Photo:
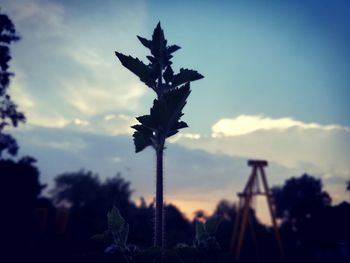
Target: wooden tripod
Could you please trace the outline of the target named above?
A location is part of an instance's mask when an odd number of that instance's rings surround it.
[[[255,246],[257,246],[256,237],[253,224],[252,218],[250,218],[249,213],[253,199],[253,195],[265,195],[266,197],[269,210],[272,222],[274,232],[277,243],[279,254],[282,261],[285,261],[284,253],[281,239],[280,234],[278,229],[274,212],[274,208],[272,204],[272,197],[268,185],[266,177],[264,170],[264,167],[268,165],[267,161],[261,160],[248,160],[248,166],[252,166],[252,172],[244,189],[242,193],[238,193],[239,201],[237,216],[233,232],[231,244],[231,251],[236,261],[240,260],[240,255],[243,243],[244,235],[248,220],[251,229],[252,237]],[[263,191],[260,190],[258,172],[260,172],[263,189]]]

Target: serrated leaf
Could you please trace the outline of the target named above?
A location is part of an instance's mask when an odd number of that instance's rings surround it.
[[[176,45],[172,45],[168,47],[167,50],[169,54],[173,53],[182,48]]]
[[[151,50],[152,48],[152,41],[150,40],[146,40],[148,39],[138,36],[137,37],[139,40],[143,45]]]
[[[221,216],[215,215],[207,219],[207,221],[205,223],[205,228],[208,234],[210,235],[214,235],[216,232],[218,227],[222,221],[223,218]]]
[[[177,133],[179,129],[187,127],[185,122],[180,121],[181,116],[183,115],[182,110],[186,104],[186,100],[190,93],[190,87],[189,82],[180,87],[172,89],[159,98],[154,100],[152,108],[150,110],[150,114],[137,117],[137,120],[141,123],[131,127],[137,131],[133,133],[135,148],[135,152],[139,152],[147,147],[152,145],[156,148],[157,146],[156,139],[165,140],[165,138],[172,136]]]
[[[174,128],[178,129],[187,128],[188,126],[186,122],[182,121],[178,122],[174,125]]]
[[[122,240],[120,240],[123,246],[125,246],[128,238],[129,230],[129,224],[125,223],[122,228],[120,232],[120,239]]]
[[[151,72],[150,68],[137,58],[134,58],[130,56],[127,56],[121,53],[117,52],[115,52],[116,55],[122,64],[122,65],[128,69],[140,78],[140,80],[146,84],[147,85],[149,85]]]
[[[173,80],[174,73],[171,67],[172,66],[168,66],[165,71],[163,75],[163,77],[166,82],[167,83]]]
[[[172,130],[168,132],[166,136],[167,138],[172,136],[178,133],[180,131],[176,130]]]
[[[172,83],[173,87],[175,87],[183,84],[188,82],[198,80],[203,78],[203,76],[196,71],[194,70],[185,69],[181,68],[179,73],[174,75],[174,77]]]
[[[112,232],[111,233],[115,232],[119,232],[121,228],[125,222],[124,218],[120,215],[119,210],[115,207],[113,207],[110,212],[109,211],[107,215],[108,227],[108,231]]]
[[[200,222],[201,221],[196,221],[196,239],[197,241],[201,241],[206,240],[209,236],[205,228],[205,227],[204,223]]]
[[[156,61],[156,59],[152,56],[146,56],[148,60],[152,63],[155,63]]]
[[[162,54],[166,47],[166,43],[164,35],[164,33],[159,22],[154,30],[152,37],[152,48],[151,52],[154,56],[155,58],[162,59]]]
[[[140,116],[136,118],[143,126],[151,128],[152,126],[153,128],[155,124],[150,115],[142,115],[144,116]]]
[[[139,131],[135,131],[137,132],[134,132],[133,137],[135,147],[135,151],[136,153],[140,152],[146,148],[147,147],[152,145],[152,140],[151,142],[150,136],[148,136]]]

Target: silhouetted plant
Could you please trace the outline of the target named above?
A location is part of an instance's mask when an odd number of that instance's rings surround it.
[[[152,262],[153,263],[159,262],[166,263],[216,263],[231,262],[227,256],[228,255],[223,254],[219,245],[214,236],[222,220],[222,216],[211,216],[205,223],[197,221],[196,224],[196,234],[192,244],[181,243],[176,245],[173,249],[168,249],[157,247],[153,247],[145,249],[140,249],[134,245],[127,244],[129,229],[129,225],[120,214],[119,210],[114,206],[112,210],[108,212],[107,217],[108,226],[107,230],[100,234],[92,236],[93,239],[107,243],[108,245],[104,251],[107,257],[115,262],[140,263]]]
[[[110,245],[105,249],[105,253],[121,257],[126,262],[132,262],[133,258],[140,252],[139,248],[133,245],[127,245],[127,241],[129,233],[129,224],[125,220],[120,214],[119,210],[114,206],[108,213],[107,215],[108,229],[101,234],[98,234],[92,237],[93,239],[105,242]]]
[[[195,237],[192,244],[190,245],[182,243],[177,245],[175,249],[176,252],[184,263],[197,262],[203,263],[206,262],[227,262],[227,257],[223,254],[220,246],[215,237],[218,228],[221,223],[223,218],[220,216],[215,215],[208,218],[205,222],[197,221],[195,223]]]
[[[2,133],[6,126],[10,126],[17,127],[19,122],[25,122],[25,115],[17,110],[17,106],[12,100],[8,93],[8,89],[10,82],[10,77],[14,74],[8,71],[9,66],[8,64],[11,59],[10,50],[10,45],[11,43],[19,40],[19,36],[17,34],[14,26],[12,22],[8,16],[4,14],[0,14],[0,159],[2,154],[5,150],[11,155],[16,155],[18,150],[18,146],[15,139],[11,135]]]
[[[138,76],[143,83],[156,92],[157,97],[154,101],[149,115],[145,115],[136,117],[140,124],[131,127],[136,130],[133,135],[136,153],[151,145],[155,149],[157,162],[156,169],[156,198],[155,221],[155,230],[154,245],[163,247],[164,232],[163,225],[163,154],[166,138],[176,134],[182,128],[188,127],[186,123],[180,120],[187,98],[190,93],[190,86],[189,82],[204,78],[197,71],[181,68],[179,73],[174,74],[171,64],[172,54],[181,48],[176,45],[172,45],[168,46],[162,29],[159,22],[153,33],[151,41],[139,36],[137,37],[143,45],[150,50],[151,55],[147,57],[150,62],[147,66],[137,58],[130,57],[118,52],[114,52],[122,64],[122,65]]]

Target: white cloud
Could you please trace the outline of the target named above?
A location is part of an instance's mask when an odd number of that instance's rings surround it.
[[[233,136],[238,136],[242,135],[247,134],[261,130],[284,130],[292,128],[311,129],[329,130],[333,130],[337,129],[350,131],[350,127],[344,127],[337,125],[323,125],[316,123],[306,123],[289,118],[288,117],[275,119],[261,115],[241,115],[237,117],[229,119],[230,118],[225,118],[221,119],[212,126],[212,137]]]
[[[14,102],[18,105],[18,109],[25,114],[27,124],[37,126],[56,128],[60,128],[64,127],[70,123],[70,120],[66,117],[63,116],[63,113],[60,113],[55,110],[49,110],[45,109],[40,101],[40,98],[36,98],[32,95],[30,91],[26,85],[28,77],[20,70],[16,70],[16,74],[11,80],[9,91],[10,96],[13,98]]]
[[[82,78],[74,81],[64,83],[65,93],[65,97],[68,102],[82,114],[90,116],[95,115],[114,110],[133,110],[137,109],[139,100],[145,92],[145,87],[138,83],[130,84],[132,85],[125,84],[123,89],[114,88],[111,83],[109,84],[94,80],[95,81],[90,81],[86,78]]]
[[[126,69],[122,67],[111,50],[95,49],[87,44],[83,47],[79,46],[75,48],[63,49],[63,53],[69,58],[73,58],[76,63],[78,63],[78,67],[84,69],[85,74],[80,73],[75,77],[71,79],[62,81],[65,98],[71,105],[81,113],[87,115],[92,115],[101,114],[109,111],[124,110],[134,111],[139,107],[140,101],[148,89],[130,72]]]
[[[16,26],[20,28],[23,26],[31,27],[33,29],[30,33],[32,37],[38,37],[43,38],[55,37],[63,33],[67,29],[64,25],[64,10],[63,6],[55,2],[47,0],[36,0],[22,1],[4,0],[3,4],[5,8],[5,12],[9,14],[14,21]],[[27,34],[20,30],[22,36]]]
[[[11,83],[9,91],[9,94],[13,97],[16,104],[19,105],[20,110],[24,110],[25,111],[33,109],[36,105],[36,103],[32,95],[26,90],[24,86],[25,78],[24,74],[20,71],[16,71],[16,73],[15,77],[11,79]]]
[[[75,119],[74,119],[73,123],[78,126],[80,126],[85,127],[89,125],[89,122],[85,120],[82,120],[78,118],[77,118]]]
[[[147,90],[133,74],[121,66],[114,55],[114,51],[118,50],[139,56],[142,46],[137,42],[136,35],[144,31],[145,7],[143,3],[112,3],[108,5],[119,8],[103,16],[105,21],[91,20],[89,16],[68,3],[62,3],[50,0],[37,0],[19,1],[5,0],[2,5],[3,11],[10,16],[22,38],[14,47],[13,57],[11,70],[15,72],[16,76],[11,84],[10,91],[15,101],[27,116],[28,124],[42,127],[73,128],[72,124],[85,128],[89,126],[89,131],[102,124],[93,122],[100,116],[113,112],[117,114],[123,112],[138,111],[143,97]],[[102,129],[115,134],[131,133],[124,125],[130,121],[120,121],[121,127],[116,126],[118,122],[108,123],[114,127],[107,129],[105,122]],[[134,14],[136,18],[130,21],[130,14]],[[101,9],[95,15],[101,15]],[[36,63],[33,67],[29,62]]]
[[[302,171],[321,176],[325,178],[336,175],[345,178],[349,177],[350,165],[349,161],[350,151],[350,128],[337,125],[322,125],[315,123],[306,123],[289,118],[274,119],[268,117],[243,115],[232,119],[222,119],[215,123],[212,128],[212,137],[202,137],[196,140],[190,139],[183,137],[178,139],[177,143],[181,144],[193,149],[199,149],[207,151],[211,153],[216,153],[247,158],[265,159],[290,168],[297,168]]]
[[[137,124],[137,122],[136,118],[122,114],[116,114],[118,115],[113,114],[109,114],[103,117],[103,123],[100,124],[101,129],[103,129],[107,134],[112,135],[121,135],[126,134],[130,135],[135,131],[130,127],[132,126],[136,124]]]
[[[53,112],[49,112],[45,114],[42,114],[35,111],[29,111],[26,113],[26,117],[28,121],[28,124],[38,126],[50,128],[62,128],[68,125],[68,124],[72,122],[68,119],[57,113]]]
[[[183,138],[188,139],[197,140],[201,138],[201,135],[197,133],[182,133],[180,130],[180,132],[173,136],[169,138],[169,142],[172,143],[174,143],[179,140]]]

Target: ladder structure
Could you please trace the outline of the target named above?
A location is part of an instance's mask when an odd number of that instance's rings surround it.
[[[274,211],[274,207],[272,204],[272,197],[268,185],[264,169],[264,167],[268,165],[268,162],[264,160],[248,160],[248,166],[252,167],[252,172],[244,189],[242,193],[238,193],[239,201],[237,215],[235,222],[232,238],[231,245],[231,251],[236,261],[240,260],[241,249],[242,251],[243,242],[247,225],[249,223],[253,241],[257,247],[256,233],[255,234],[253,221],[249,214],[250,214],[251,206],[253,201],[253,197],[257,195],[262,195],[266,196],[268,207],[272,222],[272,225],[275,237],[280,258],[283,263],[285,261],[285,257],[280,234],[278,228]],[[260,181],[261,179],[262,185],[262,192],[260,189]],[[259,179],[259,172],[260,174],[260,180]]]

